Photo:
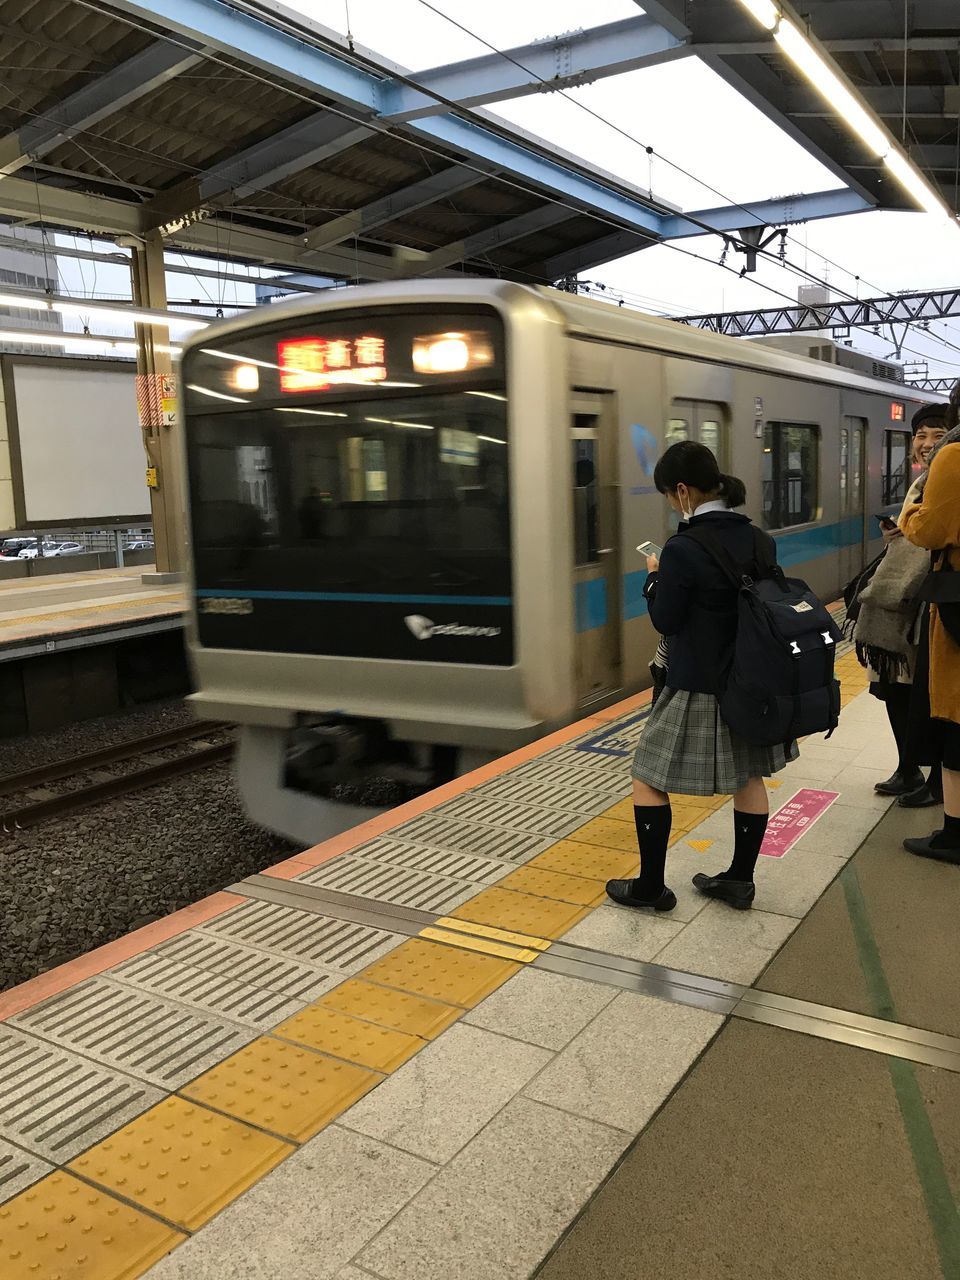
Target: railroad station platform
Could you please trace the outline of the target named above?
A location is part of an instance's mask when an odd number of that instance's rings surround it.
[[[725,865],[730,839],[729,801],[677,801],[668,879],[680,902],[668,919],[617,908],[604,899],[603,880],[635,867],[627,762],[646,717],[647,698],[633,698],[0,997],[0,1272],[6,1280],[276,1280],[496,1280],[592,1278],[957,1280],[960,1270],[960,1000],[956,976],[960,870],[903,854],[902,836],[932,829],[938,811],[902,811],[872,790],[893,765],[885,716],[850,654],[840,660],[845,708],[836,734],[802,744],[800,759],[770,782],[773,819],[753,912],[735,912],[695,894],[691,874]]]
[[[0,662],[44,653],[122,639],[132,635],[181,627],[186,598],[182,586],[149,586],[142,580],[150,565],[130,568],[50,575],[39,579],[0,579]]]

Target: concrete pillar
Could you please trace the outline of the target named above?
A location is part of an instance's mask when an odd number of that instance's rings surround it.
[[[182,468],[183,444],[182,417],[178,405],[174,423],[167,426],[159,415],[140,413],[148,465],[155,469],[156,485],[150,491],[157,573],[162,576],[183,574],[186,558],[186,531]],[[131,266],[134,303],[140,307],[164,310],[167,306],[162,238],[158,231],[147,233],[144,242],[134,244]],[[174,377],[170,354],[161,348],[169,347],[169,330],[157,325],[136,325],[138,375]]]

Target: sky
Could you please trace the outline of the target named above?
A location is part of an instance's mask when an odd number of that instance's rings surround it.
[[[691,58],[603,80],[562,94],[539,94],[494,105],[491,112],[686,210],[836,188],[839,180],[699,61]],[[610,21],[638,15],[640,9],[630,0],[551,0],[550,6],[513,0],[417,0],[285,0],[289,6],[414,72],[490,52],[484,41],[500,49]],[[828,281],[839,295],[872,296],[882,292],[960,286],[960,227],[940,224],[923,213],[873,212],[795,226],[786,245],[789,261]],[[739,280],[740,259],[731,253],[732,272],[718,266],[722,245],[718,237],[696,237],[643,251],[582,274],[594,286],[605,285],[607,296],[660,313],[679,314],[778,306],[794,300],[802,280],[778,264],[760,260],[756,274]],[[910,332],[902,359],[927,361],[931,376],[960,376],[960,349],[959,320],[932,324],[930,333]],[[218,295],[216,281],[190,283],[180,275],[170,281],[170,297]],[[893,352],[890,336],[854,330],[854,345],[884,358]],[[90,269],[61,258],[64,285],[89,288]],[[228,285],[225,300],[252,301],[252,286]]]

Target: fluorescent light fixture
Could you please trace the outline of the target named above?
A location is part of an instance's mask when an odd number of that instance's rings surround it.
[[[65,347],[82,347],[101,350],[107,348],[109,353],[136,356],[137,344],[128,337],[100,336],[85,334],[76,334],[54,329],[34,330],[17,328],[0,332],[0,341],[30,345]],[[178,358],[180,352],[178,347],[158,346],[154,349]]]
[[[883,160],[884,165],[923,210],[941,220],[945,218],[956,226],[960,226],[954,213],[924,177],[915,163],[897,149],[890,135],[845,83],[802,30],[771,0],[740,0],[741,5],[773,36],[783,53],[802,73],[870,152]]]
[[[220,400],[246,404],[251,403],[246,398],[230,395],[196,384],[188,384],[188,389],[194,392],[213,398]]]
[[[0,307],[15,309],[50,311],[50,304],[48,298],[37,296],[27,296],[0,294]]]
[[[481,441],[502,445],[506,445],[507,442],[504,440],[483,435],[478,435],[477,439]]]
[[[75,315],[88,315],[143,324],[160,325],[194,330],[206,328],[210,322],[205,319],[168,312],[141,310],[116,306],[104,306],[98,303],[70,300],[50,300],[50,309],[59,313]]]
[[[931,187],[908,159],[896,149],[891,149],[884,157],[884,164],[912,198],[919,204],[924,211],[939,218],[954,221],[953,216],[945,203]]]
[[[802,32],[788,19],[783,17],[773,37],[785,54],[803,73],[811,83],[873,154],[882,156],[890,149],[890,141],[883,129],[879,126]]]
[[[480,391],[467,391],[465,394],[469,396],[488,399],[501,402],[506,402],[507,398],[505,395],[495,393]]]
[[[780,12],[771,0],[740,0],[741,3],[766,30],[773,31],[781,17]]]

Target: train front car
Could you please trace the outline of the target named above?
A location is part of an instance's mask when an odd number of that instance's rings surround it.
[[[189,640],[200,711],[241,725],[237,773],[251,818],[298,841],[314,842],[360,821],[382,804],[442,781],[530,739],[564,718],[572,702],[571,534],[564,440],[555,428],[564,415],[562,320],[551,305],[527,289],[473,281],[367,286],[278,306],[210,328],[190,343],[182,364],[193,586]]]

